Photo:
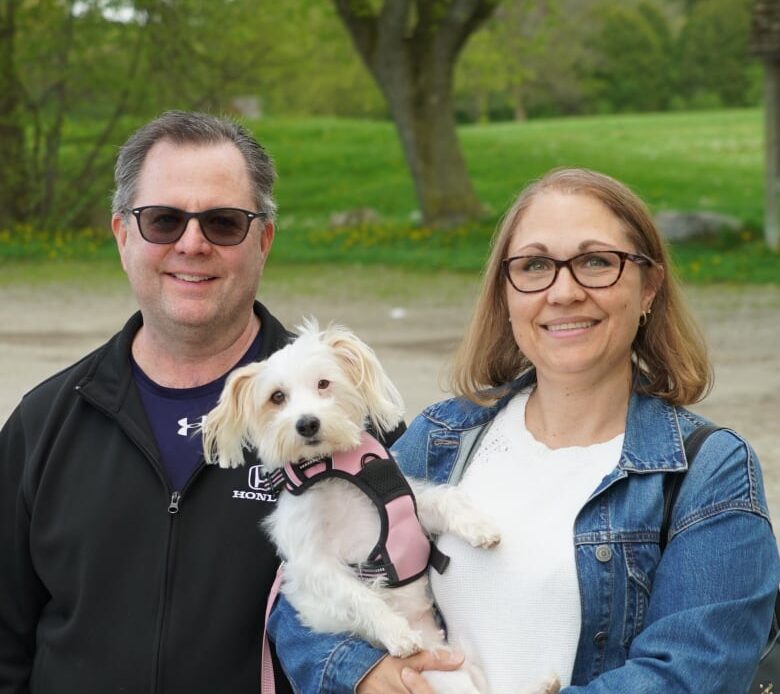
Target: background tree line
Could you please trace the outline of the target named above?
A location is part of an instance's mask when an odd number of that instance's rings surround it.
[[[746,54],[751,0],[299,0],[224,0],[216,4],[190,0],[0,0],[0,227],[27,221],[43,228],[90,225],[94,211],[106,208],[115,148],[139,121],[168,108],[202,109],[278,117],[322,115],[398,119],[401,112],[382,80],[382,58],[362,32],[373,17],[375,34],[388,37],[389,8],[399,11],[397,46],[409,47],[411,108],[416,108],[414,90],[426,85],[425,52],[446,33],[455,14],[469,6],[469,21],[448,41],[450,65],[435,80],[455,79],[450,109],[460,121],[520,119],[542,116],[751,105],[760,99],[760,66]],[[458,196],[473,213],[475,200],[460,192]],[[413,152],[406,157],[414,174]]]
[[[457,103],[461,120],[500,120],[542,116],[751,106],[760,102],[762,79],[760,64],[748,54],[751,0],[623,0],[619,3],[595,0],[517,0],[503,3],[466,48],[458,69]]]

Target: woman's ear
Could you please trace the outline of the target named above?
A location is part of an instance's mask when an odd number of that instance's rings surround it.
[[[652,265],[646,271],[643,286],[641,307],[643,312],[650,310],[656,295],[663,284],[665,276],[665,268],[661,265]]]

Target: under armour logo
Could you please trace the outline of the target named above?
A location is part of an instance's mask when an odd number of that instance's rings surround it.
[[[177,431],[178,435],[186,437],[190,430],[199,429],[205,423],[206,417],[205,415],[199,418],[195,421],[191,422],[186,417],[178,420],[179,429]]]

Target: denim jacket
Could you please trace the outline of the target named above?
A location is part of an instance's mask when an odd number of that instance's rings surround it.
[[[630,399],[623,448],[618,465],[601,481],[576,518],[573,538],[582,605],[582,627],[570,686],[561,692],[625,693],[685,692],[735,694],[747,690],[768,633],[780,575],[780,561],[768,514],[761,471],[755,453],[741,437],[725,429],[709,436],[689,472],[683,448],[686,435],[706,421],[685,409],[671,406],[659,399],[634,393]],[[482,407],[460,398],[433,404],[418,416],[392,450],[406,474],[440,483],[457,483],[492,418],[518,390],[529,385],[530,375],[510,384],[508,391],[494,406]],[[386,654],[349,634],[314,634],[301,625],[293,608],[281,597],[267,626],[285,669],[297,692],[353,692],[366,673]],[[667,546],[662,556],[658,543],[663,512],[663,479],[666,474],[686,473],[673,508]]]

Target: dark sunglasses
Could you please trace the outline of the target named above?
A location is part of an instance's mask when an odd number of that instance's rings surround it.
[[[146,241],[156,244],[169,244],[178,241],[183,234],[190,219],[197,218],[204,237],[212,244],[223,246],[239,245],[246,237],[252,221],[256,218],[265,219],[269,215],[265,212],[253,212],[237,208],[215,208],[197,212],[190,212],[168,206],[143,206],[131,210],[137,221],[140,234]]]

